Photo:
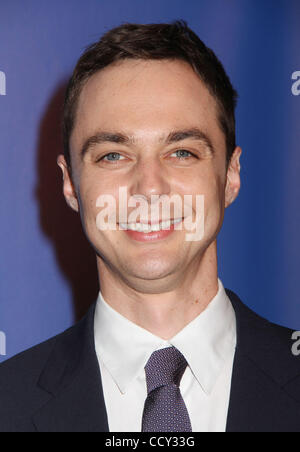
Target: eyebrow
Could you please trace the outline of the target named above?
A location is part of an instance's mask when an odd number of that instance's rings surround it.
[[[122,133],[116,132],[98,131],[97,133],[86,139],[81,149],[80,153],[82,158],[94,145],[108,142],[113,143],[129,145],[134,145],[137,141],[135,137],[131,135],[126,135]],[[166,137],[162,135],[158,141],[168,145],[173,143],[182,141],[186,139],[191,139],[202,142],[208,149],[212,155],[216,153],[213,145],[209,137],[202,131],[196,127],[187,129],[171,131]]]

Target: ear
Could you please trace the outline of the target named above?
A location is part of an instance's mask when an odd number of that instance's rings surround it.
[[[239,147],[236,147],[232,155],[227,172],[227,176],[225,192],[225,208],[227,208],[238,196],[241,184],[240,177],[240,170],[241,168],[239,159],[243,150]]]
[[[75,211],[77,212],[79,211],[78,202],[74,186],[72,180],[69,167],[68,166],[63,155],[59,155],[57,159],[57,163],[60,168],[61,168],[63,175],[63,190],[64,196],[68,205]]]

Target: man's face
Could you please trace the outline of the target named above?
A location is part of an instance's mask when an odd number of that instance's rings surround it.
[[[216,102],[202,82],[186,62],[165,60],[158,61],[126,60],[110,66],[92,76],[84,86],[80,95],[74,128],[70,140],[72,171],[72,183],[62,155],[59,163],[65,174],[64,191],[67,201],[75,210],[79,210],[85,231],[98,256],[98,264],[109,268],[131,287],[142,289],[151,286],[156,293],[165,286],[166,280],[171,288],[197,265],[215,240],[223,221],[224,209],[238,194],[239,184],[238,147],[234,155],[235,162],[231,168],[231,180],[226,171],[226,154],[225,137],[218,123]],[[126,187],[127,199],[134,195],[148,201],[150,214],[151,195],[168,196],[179,195],[185,206],[184,195],[192,195],[192,218],[196,219],[196,195],[204,195],[204,237],[199,241],[186,241],[186,229],[176,230],[156,239],[144,240],[117,227],[117,230],[100,230],[95,223],[101,209],[95,205],[98,197],[105,194],[113,195],[116,202],[116,222],[119,220],[119,187]],[[125,135],[129,140],[102,141],[90,143],[83,155],[81,151],[89,138],[102,132]],[[170,136],[173,132],[192,131],[200,131],[200,137],[192,133]],[[171,204],[170,219],[178,218]],[[128,215],[134,208],[128,207]]]

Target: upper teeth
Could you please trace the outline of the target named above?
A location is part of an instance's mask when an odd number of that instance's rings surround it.
[[[126,230],[130,230],[147,233],[157,231],[168,229],[170,228],[171,224],[174,224],[179,223],[183,220],[180,218],[181,219],[163,221],[157,224],[151,226],[151,224],[133,223],[120,223],[120,228]]]

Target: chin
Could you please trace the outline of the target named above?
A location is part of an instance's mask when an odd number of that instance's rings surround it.
[[[152,281],[159,280],[168,276],[176,271],[176,266],[175,268],[174,263],[175,262],[163,265],[161,261],[153,262],[153,259],[150,263],[144,262],[140,265],[127,265],[126,270],[135,278]]]

